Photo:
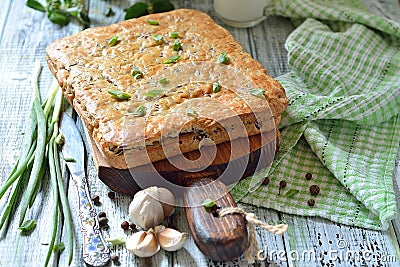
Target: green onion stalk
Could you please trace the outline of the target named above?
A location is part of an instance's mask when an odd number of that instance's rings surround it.
[[[16,210],[20,208],[20,215],[18,223],[20,231],[33,231],[36,224],[35,220],[24,220],[27,216],[28,211],[33,205],[37,195],[40,190],[40,186],[44,178],[49,176],[51,185],[54,204],[52,220],[52,232],[51,239],[46,259],[44,265],[47,266],[54,251],[57,251],[55,243],[62,216],[64,218],[63,222],[66,230],[66,247],[68,250],[68,259],[69,265],[72,261],[73,253],[73,231],[71,214],[66,194],[63,183],[58,146],[59,126],[59,119],[62,109],[63,101],[63,97],[59,87],[56,81],[54,81],[49,91],[49,95],[45,101],[41,103],[38,81],[41,70],[41,65],[39,61],[35,65],[34,73],[31,82],[33,97],[29,116],[19,157],[5,182],[0,186],[0,200],[10,190],[9,196],[0,220],[0,230],[7,227]],[[19,194],[21,194],[21,201],[18,201]]]

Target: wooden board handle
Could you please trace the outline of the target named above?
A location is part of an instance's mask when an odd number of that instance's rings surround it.
[[[231,195],[228,191],[226,186],[221,182],[208,178],[204,178],[190,184],[184,198],[185,204],[185,211],[192,235],[196,244],[202,253],[207,257],[216,261],[230,261],[238,258],[244,253],[248,245],[248,234],[245,220],[240,214],[228,215],[222,218],[218,217],[213,213],[207,210],[204,206],[198,204],[209,198],[216,201],[218,207],[222,208],[229,207],[236,207],[236,204]]]

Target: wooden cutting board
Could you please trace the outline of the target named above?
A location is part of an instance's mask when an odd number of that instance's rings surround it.
[[[189,172],[180,170],[172,164],[167,159],[155,162],[151,165],[146,165],[130,169],[118,169],[111,167],[109,163],[104,158],[91,137],[87,133],[86,135],[93,157],[96,166],[99,179],[114,191],[133,196],[137,191],[141,189],[131,174],[138,174],[137,179],[142,175],[144,180],[153,175],[155,170],[170,182],[180,185],[184,185],[205,177],[210,177],[217,179],[226,168],[229,162],[239,171],[244,169],[243,174],[239,177],[233,177],[232,181],[239,180],[253,174],[257,170],[267,167],[272,161],[275,154],[276,142],[276,131],[264,133],[263,136],[255,135],[248,138],[242,138],[229,142],[222,143],[217,145],[217,152],[211,164],[208,158],[204,156],[203,161],[198,161],[202,153],[207,154],[208,147],[204,147],[201,152],[198,150],[182,154],[174,157],[174,161],[185,160],[189,159],[196,162],[196,167],[202,171]],[[231,146],[239,147],[238,151],[235,155],[231,155]]]
[[[99,179],[116,192],[131,195],[144,188],[154,185],[153,180],[156,171],[168,182],[188,188],[182,196],[174,196],[178,198],[183,198],[186,216],[195,242],[204,255],[213,260],[220,261],[231,261],[241,256],[247,248],[248,238],[246,222],[242,216],[234,214],[221,218],[207,210],[200,204],[207,198],[215,200],[218,207],[236,207],[236,203],[225,186],[236,182],[271,164],[277,147],[275,130],[247,138],[243,138],[219,144],[211,151],[213,147],[203,147],[199,150],[173,157],[174,162],[189,160],[195,162],[193,170],[183,171],[176,167],[167,159],[131,169],[118,169],[111,167],[101,154],[91,137],[86,134],[97,169]],[[213,159],[207,155],[216,155]]]

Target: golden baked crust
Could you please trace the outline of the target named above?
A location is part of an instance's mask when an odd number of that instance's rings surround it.
[[[218,25],[207,15],[198,11],[186,9],[179,9],[170,12],[157,14],[125,21],[105,27],[90,28],[79,33],[57,40],[47,47],[47,59],[50,69],[57,79],[66,97],[74,107],[87,127],[97,146],[111,166],[118,168],[127,168],[126,155],[139,152],[133,163],[129,163],[129,168],[174,155],[198,149],[200,140],[206,138],[212,139],[216,144],[226,141],[275,129],[275,123],[279,123],[280,115],[288,105],[283,87],[269,75],[262,65],[247,54],[230,33]],[[108,93],[109,89],[128,93],[131,99],[119,100]],[[229,58],[228,64],[218,64],[217,59],[222,52],[226,52]],[[263,88],[265,98],[253,96],[249,91],[258,88]],[[145,114],[139,117],[135,112],[140,105],[145,106]],[[176,63],[166,64],[166,60],[174,56],[180,56]],[[136,67],[143,75],[135,79],[131,73]],[[220,92],[213,92],[213,82],[218,82],[221,86]],[[168,145],[180,139],[178,147],[165,150]],[[114,45],[109,45],[109,40],[118,34],[118,42]],[[182,47],[177,51],[172,48],[176,39]],[[149,25],[148,19],[156,20],[160,25]],[[170,32],[178,32],[178,38],[169,37]],[[159,83],[161,78],[167,78],[169,83]],[[162,40],[155,40],[154,35],[162,35]]]

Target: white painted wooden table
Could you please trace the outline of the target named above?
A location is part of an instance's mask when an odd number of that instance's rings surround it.
[[[247,210],[252,211],[262,220],[285,220],[290,226],[289,232],[282,237],[273,235],[257,228],[257,234],[263,259],[256,262],[255,266],[400,266],[400,255],[398,238],[400,231],[400,216],[393,221],[389,231],[373,231],[340,225],[318,218],[308,218],[285,214],[272,210],[238,204]],[[21,144],[24,123],[29,111],[31,96],[29,78],[33,69],[33,62],[40,60],[45,67],[40,78],[40,86],[43,96],[49,87],[52,77],[45,64],[45,47],[55,39],[80,31],[80,26],[73,24],[61,28],[50,23],[43,13],[26,8],[23,0],[1,0],[0,5],[0,166],[0,182],[4,181],[11,169]],[[46,244],[50,238],[50,217],[53,202],[49,187],[49,182],[45,180],[34,206],[27,216],[38,221],[37,228],[28,236],[21,235],[17,228],[16,220],[12,221],[6,236],[0,240],[0,266],[43,266],[47,251]],[[288,71],[284,40],[294,28],[288,19],[280,17],[270,17],[266,21],[251,29],[238,29],[227,27],[248,52],[263,64],[272,76],[278,76]],[[161,251],[150,259],[140,259],[127,252],[122,245],[111,248],[113,255],[119,255],[120,266],[248,266],[243,257],[234,262],[220,263],[207,260],[199,251],[190,236],[184,248],[174,253]],[[103,232],[105,238],[125,236],[130,233],[121,229],[120,223],[129,219],[127,212],[131,197],[117,193],[114,201],[107,197],[109,190],[97,177],[93,162],[89,154],[87,167],[91,193],[99,195],[102,204],[96,207],[98,212],[105,211],[109,220],[109,229]],[[93,26],[106,25],[123,20],[125,14],[123,9],[131,5],[128,1],[107,0],[89,0],[89,15]],[[365,3],[374,13],[400,21],[400,3],[395,0],[368,1]],[[176,8],[182,7],[199,9],[208,13],[220,23],[213,12],[211,0],[199,1],[190,1],[178,0],[173,2]],[[182,208],[177,208],[176,213],[167,221],[171,227],[188,232],[188,227]],[[74,222],[76,242],[72,266],[84,266],[80,249],[81,240],[77,218]],[[75,190],[71,185],[68,189],[69,199],[73,215],[77,207]],[[53,259],[54,266],[67,266],[67,254],[63,253]],[[394,176],[395,188],[399,197],[399,163],[398,159]],[[369,261],[361,259],[360,253],[367,248],[373,253]],[[105,17],[102,12],[111,6],[115,13],[113,17]],[[59,241],[63,239],[63,229],[59,229]],[[0,207],[5,206],[2,201]],[[110,262],[109,266],[115,265]]]

